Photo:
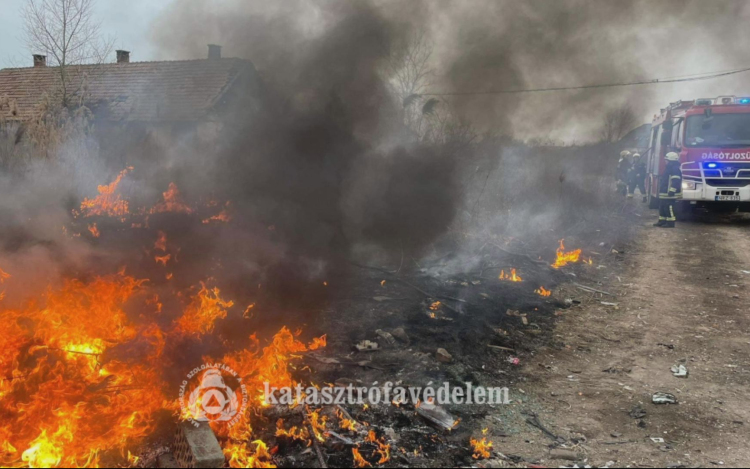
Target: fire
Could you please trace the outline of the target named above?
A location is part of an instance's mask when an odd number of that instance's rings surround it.
[[[113,182],[105,186],[98,186],[99,195],[93,199],[85,198],[81,205],[81,212],[84,217],[99,216],[108,216],[118,218],[124,218],[129,212],[129,206],[127,201],[123,200],[119,194],[115,194],[122,179],[134,168],[130,167],[122,171]]]
[[[337,410],[337,416],[339,419],[339,425],[340,429],[347,431],[356,433],[358,429],[358,424],[355,420],[349,419],[339,410]]]
[[[155,261],[157,264],[161,264],[165,267],[166,267],[168,262],[171,260],[171,254],[168,254],[164,256],[155,256]]]
[[[0,413],[4,416],[0,428],[0,447],[17,449],[0,455],[0,465],[18,467],[19,463],[33,467],[89,467],[98,466],[101,453],[147,435],[154,430],[149,417],[166,402],[159,389],[160,379],[153,369],[106,355],[111,345],[126,343],[140,337],[146,337],[154,360],[161,350],[152,331],[131,324],[122,307],[142,288],[145,282],[121,275],[84,282],[69,280],[58,290],[49,289],[43,298],[21,310],[0,309],[0,319],[7,327],[0,339],[0,377]]]
[[[94,223],[88,226],[89,233],[90,232],[91,233],[93,237],[98,238],[100,237],[100,232],[98,228],[96,223]]]
[[[535,293],[536,293],[543,297],[549,297],[552,295],[552,291],[545,289],[543,286],[536,290],[535,289]]]
[[[376,464],[381,465],[387,463],[391,458],[391,445],[387,444],[386,443],[384,438],[378,439],[376,434],[374,430],[370,430],[366,439],[364,440],[367,442],[375,445],[379,448],[375,452],[380,456],[380,460]]]
[[[214,332],[218,322],[226,318],[235,305],[208,281],[191,290],[167,292],[164,285],[154,286],[148,280],[131,277],[122,269],[118,274],[65,279],[20,306],[0,307],[0,321],[3,325],[0,346],[0,467],[99,467],[118,454],[134,465],[139,459],[128,452],[155,431],[158,413],[168,412],[179,415],[178,389],[171,390],[166,380],[180,364],[172,363],[169,345]],[[249,393],[249,406],[232,428],[215,427],[230,467],[273,467],[272,453],[263,441],[254,441],[253,422],[264,405],[263,396],[265,385],[294,388],[297,384],[291,373],[302,353],[327,347],[326,336],[303,342],[285,326],[265,345],[253,334],[239,350],[204,358],[208,362],[222,363],[237,371]],[[76,217],[110,216],[124,220],[131,208],[118,192],[123,178],[134,168],[127,168],[111,184],[99,187],[99,196],[84,200]],[[306,411],[307,427],[287,431],[291,437],[324,440],[329,423],[320,411]],[[150,210],[138,210],[137,215],[167,212],[194,214],[194,210],[183,202],[176,185],[171,183],[162,201]],[[156,257],[156,263],[166,266],[179,250],[167,245],[167,233],[160,231],[142,247]],[[89,232],[97,238],[102,234],[96,223],[88,224]],[[229,221],[226,208],[210,221]],[[148,220],[130,225],[134,228],[150,230]],[[0,268],[0,285],[12,277]],[[167,318],[175,309],[182,303],[180,314]],[[151,264],[160,279],[166,273]],[[378,446],[382,460],[386,448]],[[244,313],[249,316],[252,305]],[[279,436],[284,428],[279,424]]]
[[[519,282],[523,282],[523,279],[517,274],[517,270],[516,269],[512,269],[510,275],[506,274],[504,270],[502,271],[501,272],[498,278],[502,281]]]
[[[491,457],[491,453],[493,449],[493,443],[484,437],[479,440],[472,438],[470,442],[473,449],[473,459],[477,460],[488,459]],[[484,431],[483,434],[487,434]]]
[[[439,310],[441,306],[441,302],[439,301],[435,301],[437,302],[432,303],[430,307],[430,310],[434,312]]]
[[[206,334],[213,331],[217,320],[226,318],[228,309],[234,306],[233,301],[226,301],[222,299],[218,288],[208,289],[204,283],[201,283],[201,289],[193,301],[186,310],[184,315],[177,322],[178,329],[184,333],[189,334]]]
[[[154,249],[160,250],[166,252],[167,248],[167,234],[162,231],[158,231],[158,238],[154,245]]]
[[[273,464],[271,455],[266,444],[263,441],[257,440],[251,443],[256,448],[249,448],[249,444],[245,443],[230,446],[224,449],[224,453],[229,463],[229,467],[236,468],[273,468],[277,467]]]
[[[202,224],[209,224],[213,222],[219,222],[228,223],[232,220],[232,216],[228,213],[228,208],[230,204],[229,201],[220,213],[207,219],[203,220]]]
[[[557,250],[557,258],[555,262],[552,266],[553,268],[558,269],[567,265],[571,263],[575,263],[579,262],[582,250],[580,249],[573,251],[566,252],[565,249],[564,240],[561,240],[559,248]]]
[[[192,214],[194,210],[186,204],[182,199],[180,191],[175,183],[170,183],[168,190],[163,193],[163,201],[158,204],[151,209],[150,213],[154,214],[157,213],[171,212],[175,213]]]
[[[358,448],[352,448],[352,452],[354,459],[354,463],[356,468],[365,468],[372,467],[372,466],[368,461],[363,458]]]

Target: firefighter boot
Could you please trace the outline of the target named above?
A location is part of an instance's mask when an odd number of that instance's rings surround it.
[[[660,220],[652,226],[657,227],[664,227],[666,223],[666,221],[662,220]]]
[[[670,228],[672,229],[676,227],[676,223],[673,221],[668,221],[663,225],[660,227],[664,228]]]

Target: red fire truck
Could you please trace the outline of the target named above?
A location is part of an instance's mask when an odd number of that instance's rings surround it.
[[[666,166],[665,155],[671,151],[679,153],[684,178],[683,187],[683,199],[678,202],[678,209],[683,213],[699,208],[717,209],[730,212],[741,211],[750,211],[750,97],[721,96],[717,98],[697,99],[693,101],[677,101],[656,115],[652,124],[648,155],[648,170],[647,189],[651,208],[658,208],[659,178]]]

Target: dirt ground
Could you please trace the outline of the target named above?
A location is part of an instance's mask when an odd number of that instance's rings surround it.
[[[551,433],[567,440],[566,446],[581,455],[591,466],[670,467],[726,466],[745,467],[750,461],[750,407],[745,400],[750,396],[750,346],[747,287],[750,282],[750,238],[747,223],[702,219],[680,224],[676,230],[659,230],[645,223],[651,212],[643,211],[644,226],[638,238],[621,257],[621,266],[601,266],[603,289],[616,296],[590,295],[581,307],[566,310],[555,330],[556,343],[542,349],[526,364],[523,373],[530,380],[514,390],[524,411],[532,410]],[[526,429],[495,440],[495,450],[523,457],[526,461],[554,467],[573,463],[549,458],[552,438],[527,425]],[[653,405],[651,396],[658,391],[676,395],[679,405]],[[682,363],[690,370],[688,379],[674,377],[670,368]],[[573,291],[557,293],[575,295]]]

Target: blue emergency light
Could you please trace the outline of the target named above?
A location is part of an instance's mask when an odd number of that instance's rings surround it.
[[[744,104],[742,105],[750,104],[750,97],[746,97],[742,98],[739,98],[738,101],[739,104]]]
[[[718,164],[714,163],[708,163],[706,166],[711,169],[714,169],[718,167]]]

